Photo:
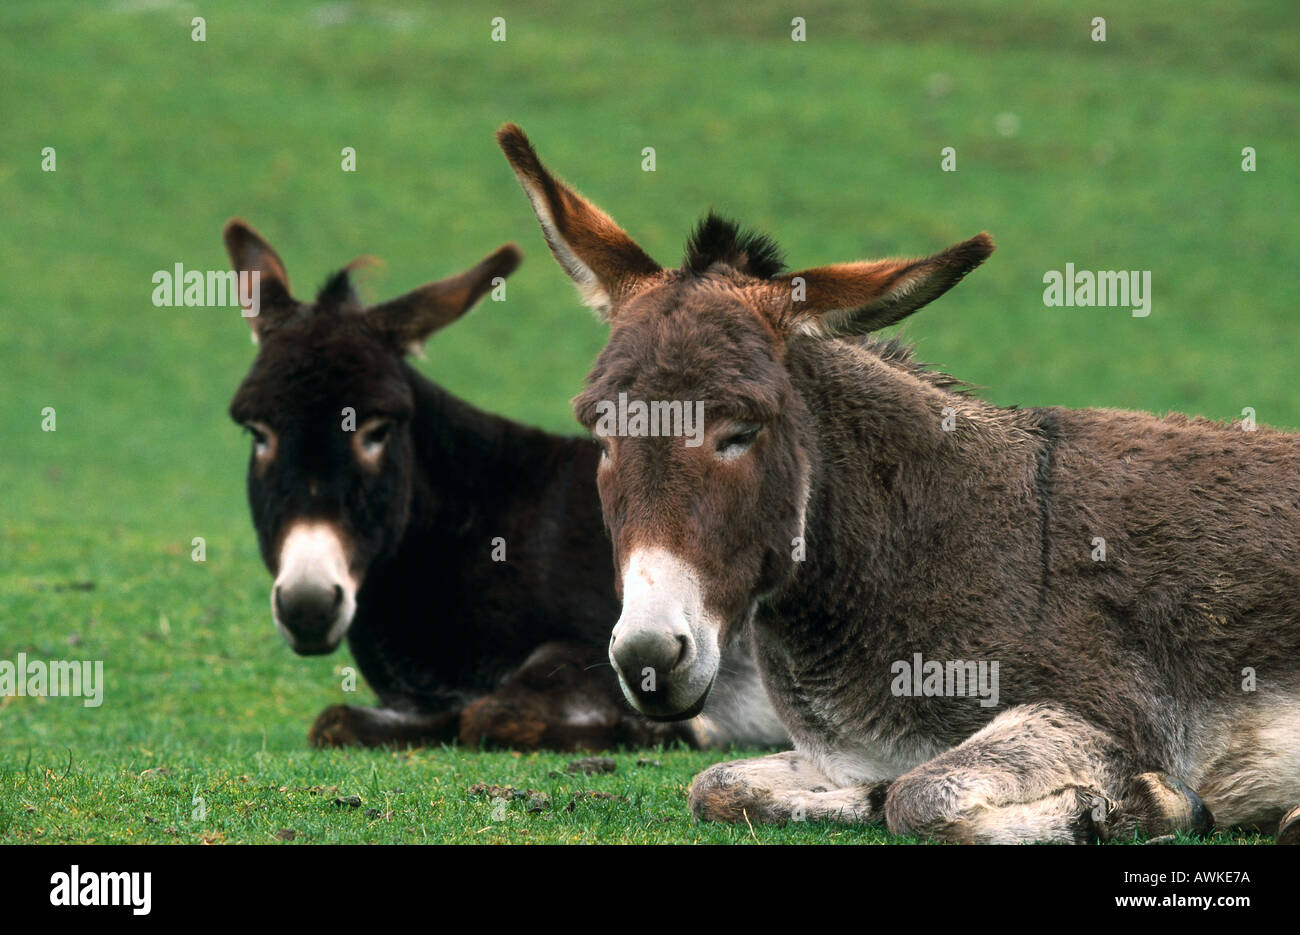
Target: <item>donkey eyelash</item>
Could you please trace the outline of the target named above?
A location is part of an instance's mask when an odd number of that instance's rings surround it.
[[[365,430],[362,434],[363,443],[370,444],[376,444],[381,443],[386,440],[391,433],[392,427],[391,421],[384,421]]]
[[[748,448],[754,441],[763,429],[762,424],[754,424],[741,427],[720,439],[716,449],[719,453],[723,453],[732,448]]]
[[[373,467],[377,465],[384,452],[386,444],[390,438],[395,424],[393,419],[382,416],[375,416],[364,421],[357,432],[353,441],[354,450],[363,462]]]
[[[745,427],[727,434],[718,441],[715,450],[715,456],[719,461],[728,462],[738,460],[750,451],[756,438],[762,430],[762,425],[756,425],[752,427]]]
[[[253,456],[259,465],[263,465],[274,458],[275,444],[276,440],[274,432],[264,423],[251,421],[241,424],[245,431],[251,436],[253,443]]]

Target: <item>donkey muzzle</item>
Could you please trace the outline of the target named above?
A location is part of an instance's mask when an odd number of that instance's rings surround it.
[[[629,703],[644,715],[656,720],[681,720],[698,714],[710,691],[718,665],[717,636],[704,613],[698,579],[690,567],[666,551],[657,549],[634,552],[630,557],[623,572],[623,611],[610,639],[609,655]]]
[[[273,592],[274,611],[276,619],[290,635],[290,642],[297,653],[311,655],[332,651],[338,643],[330,637],[335,628],[343,602],[343,590],[341,585],[321,586],[314,582],[297,582],[288,586],[275,585]]]
[[[294,651],[302,655],[326,654],[337,648],[348,628],[355,612],[356,583],[349,571],[343,538],[333,526],[323,523],[300,523],[291,527],[281,546],[279,569],[272,591],[272,609],[277,628]]]

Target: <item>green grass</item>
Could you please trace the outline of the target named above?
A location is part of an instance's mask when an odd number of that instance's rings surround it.
[[[272,843],[287,838],[297,843],[654,843],[658,842],[773,843],[916,842],[891,838],[882,830],[808,823],[785,826],[693,825],[683,805],[686,786],[701,764],[715,759],[686,752],[618,753],[616,773],[578,778],[566,773],[564,756],[491,754],[452,749],[393,753],[313,752],[287,749],[260,751],[259,741],[239,749],[197,754],[190,744],[164,760],[178,765],[159,768],[140,750],[106,752],[80,764],[19,765],[2,780],[14,784],[0,816],[0,840],[34,842],[94,841],[109,843]],[[500,790],[469,791],[482,782],[544,795],[529,812],[529,801]],[[645,758],[662,765],[636,765]]]
[[[388,264],[366,284],[376,299],[462,269],[507,239],[530,253],[508,294],[434,340],[422,369],[475,404],[556,430],[572,429],[568,403],[604,336],[552,261],[491,133],[505,119],[523,124],[548,162],[614,215],[661,262],[676,263],[688,225],[713,206],[777,235],[795,266],[936,249],[987,228],[1001,249],[959,289],[904,327],[923,357],[982,387],[993,402],[1181,410],[1230,419],[1252,406],[1261,422],[1300,429],[1296,392],[1297,118],[1300,36],[1292,3],[1146,3],[1111,14],[1106,44],[1088,41],[1090,12],[1068,2],[798,3],[810,41],[789,42],[789,4],[758,0],[731,12],[679,0],[627,9],[590,0],[506,2],[492,13],[408,3],[237,3],[203,4],[208,41],[191,42],[189,6],[9,2],[0,7],[0,78],[5,110],[0,176],[0,655],[103,659],[108,683],[102,708],[67,699],[0,699],[0,841],[269,841],[284,827],[300,841],[878,841],[880,832],[808,826],[747,829],[691,825],[683,794],[693,772],[728,755],[665,751],[654,768],[621,754],[617,774],[578,780],[562,775],[566,757],[449,751],[316,753],[305,749],[306,726],[323,705],[351,699],[339,687],[347,656],[300,660],[276,636],[242,491],[245,442],[223,413],[253,353],[236,311],[153,307],[153,270],[224,266],[218,230],[229,215],[244,215],[278,246],[301,293],[357,254],[379,254]],[[1147,320],[1118,309],[1045,309],[1041,274],[1069,262],[1086,269],[1151,269],[1155,304]],[[502,822],[465,790],[479,782],[547,791],[555,808],[534,815],[512,801]],[[564,808],[577,789],[607,790],[629,801],[584,798]],[[489,19],[507,17],[508,42],[491,43]],[[341,147],[357,147],[358,172],[340,172]],[[943,146],[957,148],[958,172],[938,171]],[[1256,147],[1259,171],[1240,172],[1242,146]],[[640,172],[642,146],[656,147],[658,172]],[[1009,112],[1020,120],[1015,135],[1000,135],[995,119]],[[58,172],[38,171],[44,146],[56,147]],[[207,539],[207,563],[189,561],[192,537]],[[40,431],[45,406],[57,409],[57,432]],[[196,793],[207,802],[204,821],[190,820]]]

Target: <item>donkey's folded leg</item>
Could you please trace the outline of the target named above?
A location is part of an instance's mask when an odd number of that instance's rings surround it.
[[[695,777],[688,795],[693,818],[701,821],[783,823],[789,821],[836,821],[846,823],[871,823],[882,819],[887,783],[864,784],[838,788],[803,755],[795,750],[767,756],[718,764],[703,771]]]
[[[1131,838],[1138,832],[1152,837],[1176,833],[1205,834],[1213,827],[1213,817],[1195,793],[1164,773],[1146,773],[1121,784],[1127,790],[1121,800],[1099,785],[1068,786],[1025,802],[1002,804],[974,804],[972,795],[961,808],[942,807],[927,821],[914,820],[927,806],[934,810],[934,802],[910,802],[913,824],[903,817],[889,827],[896,833],[911,833],[959,843],[1026,843],[1031,842],[1086,843]],[[926,794],[911,785],[900,787],[899,800]],[[1159,787],[1165,791],[1153,795],[1151,788]],[[960,778],[950,775],[946,781],[955,782]]]
[[[884,809],[891,832],[969,843],[1061,842],[1077,843],[1126,837],[1137,831],[1147,834],[1198,833],[1209,829],[1213,818],[1193,791],[1164,773],[1134,773],[1130,758],[1108,733],[1062,709],[1036,703],[1006,710],[966,741],[899,777],[891,787]]]
[[[656,724],[636,715],[624,701],[603,647],[557,641],[540,645],[496,690],[468,704],[461,713],[459,739],[462,746],[571,751],[597,751],[619,746],[652,747],[680,739],[690,741],[686,723]]]
[[[1179,780],[1162,772],[1147,772],[1130,777],[1122,784],[1120,801],[1105,815],[1095,815],[1095,826],[1101,840],[1107,841],[1133,837],[1137,832],[1151,837],[1177,833],[1197,835],[1207,834],[1214,826],[1214,817],[1196,792]]]
[[[1047,705],[1027,705],[1008,709],[964,742],[900,776],[891,787],[884,808],[890,832],[967,843],[1059,842],[1084,843],[1097,837],[1092,820],[1113,810],[1115,800],[1106,795],[1123,773],[1123,756],[1109,735],[1076,716]]]
[[[460,712],[453,710],[434,713],[343,705],[333,705],[321,711],[309,731],[309,742],[316,747],[347,746],[418,746],[451,742],[457,737]]]

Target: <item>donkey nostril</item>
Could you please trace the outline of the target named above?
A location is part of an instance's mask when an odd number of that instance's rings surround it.
[[[337,620],[346,594],[340,585],[317,585],[291,582],[285,585],[275,585],[273,592],[273,606],[277,619],[288,627],[299,629],[310,629],[328,626]]]
[[[648,672],[657,673],[657,678],[662,679],[679,670],[690,662],[693,646],[689,636],[656,628],[645,628],[622,634],[612,643],[611,660],[628,685],[638,686],[643,684]],[[642,687],[641,693],[652,693],[661,689],[653,687]],[[647,686],[654,686],[653,679]]]

